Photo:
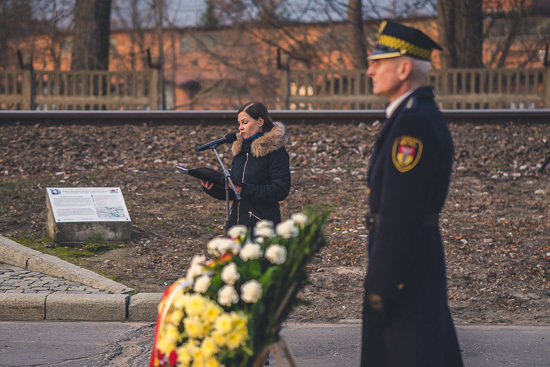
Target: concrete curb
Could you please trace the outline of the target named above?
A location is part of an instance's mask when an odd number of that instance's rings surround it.
[[[107,291],[113,294],[67,294],[54,292],[41,294],[21,293],[0,293],[0,321],[27,321],[50,320],[85,321],[141,321],[152,322],[156,321],[158,306],[163,293],[140,293],[132,295],[128,295],[133,289],[93,272],[60,259],[23,246],[7,238],[0,235],[0,261],[12,265],[32,271],[71,281],[77,282],[91,287]]]
[[[96,273],[55,257],[23,246],[14,241],[0,235],[0,261],[26,269],[30,271],[35,271],[55,277],[77,282],[113,293],[120,294],[132,292],[133,289],[102,276]]]
[[[46,297],[45,316],[45,320],[64,320],[87,321],[125,321],[127,317],[127,305],[129,302],[129,296],[121,294],[84,294],[76,296],[69,294],[64,294],[54,293]]]
[[[45,319],[45,303],[46,295],[40,294],[2,293],[4,294],[0,294],[0,321],[39,321]]]
[[[162,297],[162,293],[137,293],[139,294],[132,295],[129,299],[127,318],[128,321],[156,321],[158,314],[158,306]]]

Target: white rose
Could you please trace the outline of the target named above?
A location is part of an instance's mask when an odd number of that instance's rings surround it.
[[[231,245],[230,251],[231,251],[233,255],[237,255],[241,249],[241,245],[236,242],[233,242],[232,247]]]
[[[273,227],[273,222],[268,220],[261,220],[255,224],[255,229],[268,228],[272,229]]]
[[[289,239],[297,236],[299,232],[293,220],[287,220],[283,222],[278,224],[276,228],[276,233],[280,236],[286,239]]]
[[[308,218],[305,214],[301,213],[296,213],[292,215],[291,214],[291,218],[295,223],[296,225],[300,227],[304,227],[307,222]]]
[[[234,240],[226,238],[225,238],[220,241],[219,240],[218,248],[219,252],[223,255],[233,250],[234,247],[239,245],[234,241]]]
[[[207,247],[208,251],[211,255],[216,256],[221,256],[225,254],[230,250],[233,248],[236,243],[232,239],[224,238],[216,238],[212,240],[207,244]]]
[[[225,306],[229,306],[234,303],[237,303],[239,299],[238,295],[235,289],[232,285],[226,285],[219,289],[217,302],[221,305]]]
[[[244,261],[253,260],[258,259],[261,255],[261,245],[249,242],[240,250],[239,257]]]
[[[194,256],[191,261],[191,267],[198,265],[203,265],[206,260],[206,257],[203,255],[194,255]]]
[[[268,247],[265,252],[265,256],[271,263],[279,265],[284,263],[286,260],[286,255],[287,253],[286,248],[277,244],[275,244]]]
[[[203,272],[203,266],[198,264],[195,264],[190,266],[187,272],[186,279],[190,281],[191,281],[197,276],[202,274]]]
[[[227,284],[231,284],[232,285],[240,278],[240,274],[238,272],[236,264],[232,262],[224,267],[221,272],[221,277],[223,281]]]
[[[251,280],[244,283],[241,287],[241,296],[242,300],[248,303],[255,303],[261,298],[262,294],[262,286],[257,280]]]
[[[254,235],[258,237],[266,238],[270,238],[274,237],[275,234],[272,228],[270,227],[261,227],[259,228],[255,228],[254,231]]]
[[[195,292],[199,293],[203,293],[207,291],[211,283],[211,280],[209,276],[205,275],[201,275],[195,282],[193,289]]]
[[[247,227],[243,225],[237,225],[231,227],[228,232],[228,236],[233,239],[239,239],[247,234]]]
[[[218,248],[218,244],[221,239],[222,238],[215,238],[208,242],[207,246],[207,250],[210,255],[215,256],[220,256]]]

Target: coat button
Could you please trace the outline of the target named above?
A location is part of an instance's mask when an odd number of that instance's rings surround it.
[[[403,290],[405,286],[403,283],[399,283],[401,284],[398,284],[397,289],[401,291],[402,290]]]

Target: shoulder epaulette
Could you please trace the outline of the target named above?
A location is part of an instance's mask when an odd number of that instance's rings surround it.
[[[409,97],[406,103],[406,109],[408,110],[412,110],[416,109],[417,101],[418,100],[414,97]]]

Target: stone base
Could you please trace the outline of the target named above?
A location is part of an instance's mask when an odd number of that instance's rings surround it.
[[[46,226],[47,232],[47,236],[55,242],[63,244],[78,244],[95,237],[101,236],[102,241],[114,242],[119,241],[131,241],[131,221],[119,222],[64,222],[56,223],[49,200],[46,199],[47,211],[47,221]]]

